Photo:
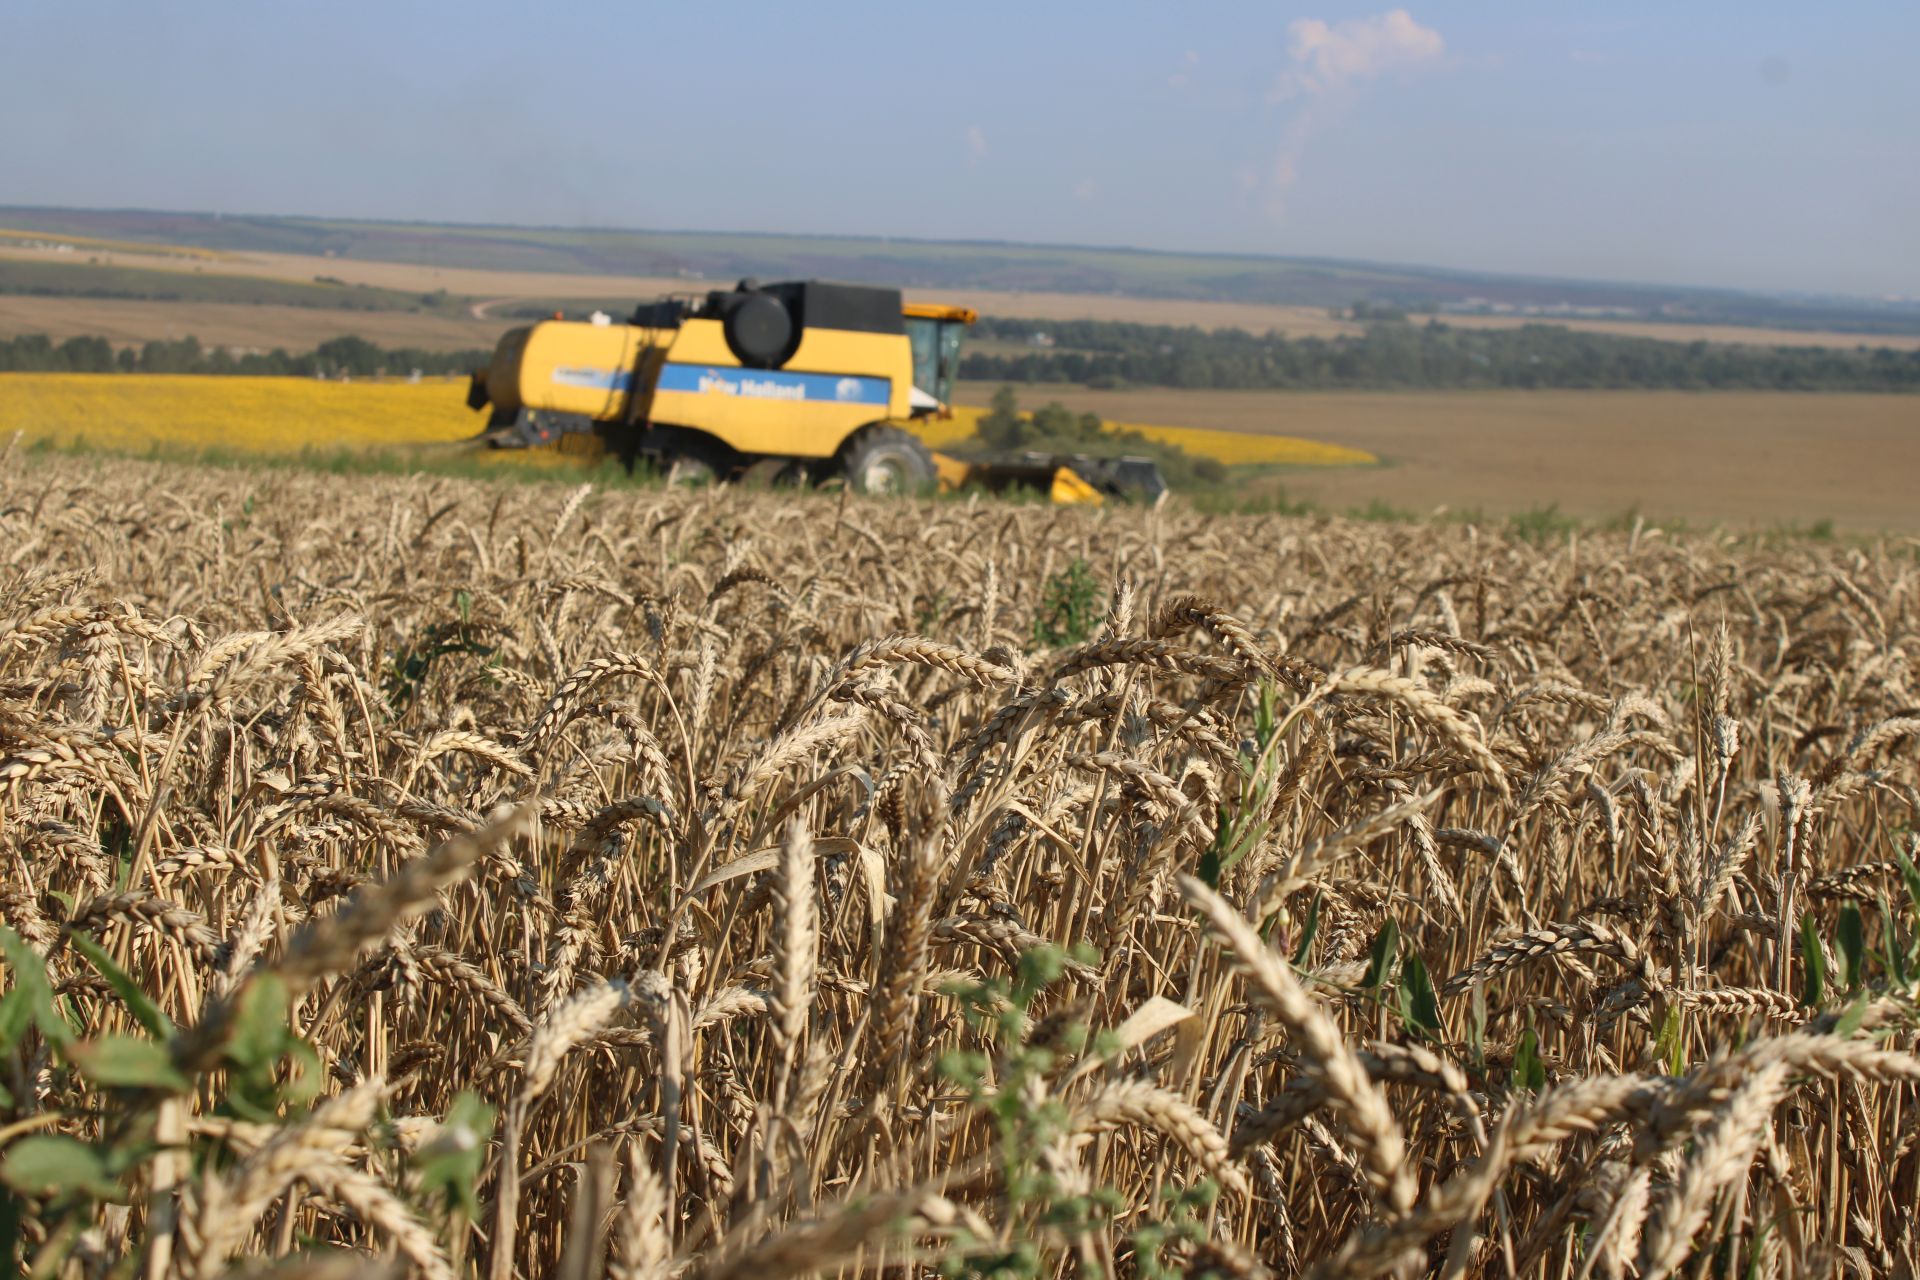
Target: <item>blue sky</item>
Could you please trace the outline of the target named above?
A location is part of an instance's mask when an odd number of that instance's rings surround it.
[[[1352,257],[1599,278],[1920,296],[1920,4],[1875,0],[1825,6],[1758,0],[1362,4],[1150,3],[705,3],[447,4],[0,0],[0,202],[533,223],[980,238]]]

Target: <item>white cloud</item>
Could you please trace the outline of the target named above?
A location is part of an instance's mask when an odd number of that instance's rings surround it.
[[[1090,202],[1097,199],[1100,194],[1100,187],[1093,179],[1083,179],[1073,186],[1073,194],[1077,200]]]
[[[1190,73],[1200,60],[1197,51],[1187,50],[1182,57],[1179,68],[1167,78],[1168,87],[1177,90],[1184,89],[1190,83]]]
[[[1268,207],[1275,217],[1283,216],[1286,197],[1300,175],[1301,161],[1311,141],[1337,118],[1344,104],[1358,94],[1360,86],[1387,71],[1439,60],[1445,53],[1445,41],[1436,30],[1421,25],[1404,9],[1331,24],[1321,19],[1299,19],[1289,25],[1288,67],[1276,78],[1268,101],[1297,103],[1286,124],[1279,151],[1271,166],[1266,186]]]
[[[969,125],[965,131],[963,138],[969,164],[976,164],[987,156],[989,148],[984,131],[977,125]]]
[[[1360,81],[1372,79],[1388,69],[1437,59],[1445,53],[1444,40],[1436,30],[1422,26],[1403,8],[1380,15],[1330,24],[1321,19],[1299,19],[1289,25],[1289,58],[1293,65],[1277,80],[1272,96],[1276,99],[1337,93]]]

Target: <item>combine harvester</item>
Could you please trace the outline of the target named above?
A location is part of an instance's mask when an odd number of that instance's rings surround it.
[[[489,366],[473,373],[467,404],[492,411],[481,440],[496,448],[554,448],[615,453],[630,467],[642,462],[676,478],[720,483],[749,475],[776,483],[819,484],[836,479],[867,493],[1021,487],[1047,491],[1055,502],[1099,502],[1108,497],[1154,502],[1167,488],[1151,458],[1029,454],[973,458],[934,453],[907,427],[919,419],[952,417],[950,399],[963,333],[978,317],[968,308],[903,303],[899,290],[813,281],[764,285],[745,279],[735,288],[640,305],[627,323],[548,320],[507,332]]]

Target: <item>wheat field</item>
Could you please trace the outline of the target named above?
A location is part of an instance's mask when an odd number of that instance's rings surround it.
[[[1913,872],[1918,561],[1911,544],[1757,543],[1629,530],[1537,545],[1478,528],[1023,506],[314,475],[17,454],[0,461],[0,955],[0,1241],[22,1269],[43,1276],[778,1277],[842,1275],[1911,1275],[1920,1130],[1912,1033],[1920,876]]]

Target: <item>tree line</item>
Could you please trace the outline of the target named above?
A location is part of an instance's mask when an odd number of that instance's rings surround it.
[[[177,340],[151,340],[138,347],[118,347],[102,336],[77,336],[55,344],[47,335],[31,334],[0,340],[0,372],[144,373],[324,377],[350,377],[463,374],[488,362],[492,352],[475,350],[456,352],[384,347],[356,336],[344,336],[321,343],[309,353],[290,353],[283,349],[236,354],[227,347],[206,347],[193,335]]]
[[[1321,338],[1105,321],[1052,322],[983,317],[974,337],[1037,344],[1020,353],[973,352],[962,358],[960,377],[980,381],[1224,389],[1460,389],[1493,388],[1920,391],[1920,351],[1862,347],[1755,346],[1666,340],[1584,332],[1544,323],[1501,329],[1465,329],[1438,322],[1375,321],[1361,335]]]
[[[1106,388],[1131,385],[1199,389],[1642,389],[1920,392],[1920,350],[1734,345],[1596,334],[1543,324],[1507,329],[1462,329],[1440,323],[1374,322],[1359,336],[1287,338],[1281,335],[1106,321],[1049,322],[983,317],[975,338],[1030,343],[1043,334],[1053,345],[1014,353],[972,352],[962,357],[961,378],[1004,383],[1074,383]],[[102,336],[80,336],[56,343],[44,334],[0,339],[0,372],[130,372],[322,377],[462,374],[489,361],[492,352],[388,348],[354,335],[334,338],[307,352],[236,352],[188,337],[120,348]]]

